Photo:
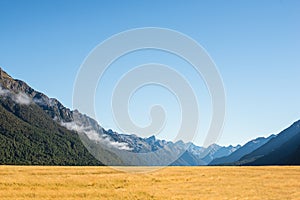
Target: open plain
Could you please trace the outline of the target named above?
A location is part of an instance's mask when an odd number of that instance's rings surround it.
[[[0,166],[0,199],[131,199],[240,199],[300,199],[300,167],[167,167],[147,173],[137,173],[144,170],[142,167],[130,167],[131,173],[119,171],[109,167],[59,167],[37,166]],[[123,168],[127,170],[130,168]]]

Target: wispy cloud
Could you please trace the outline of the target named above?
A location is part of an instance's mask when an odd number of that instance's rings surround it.
[[[69,122],[67,123],[61,122],[61,125],[65,127],[70,130],[76,131],[77,132],[86,134],[89,139],[100,143],[106,145],[110,147],[113,147],[122,150],[127,150],[129,151],[133,149],[129,147],[127,143],[112,141],[108,135],[101,134],[94,130],[90,127],[86,127],[79,125],[74,122]]]
[[[9,90],[3,89],[1,85],[0,86],[0,96],[6,96],[11,92]]]
[[[128,145],[127,143],[112,141],[110,137],[109,136],[102,133],[100,133],[96,131],[91,127],[87,127],[80,125],[77,124],[79,123],[71,122],[65,123],[61,122],[61,125],[67,128],[67,129],[86,134],[90,140],[92,140],[106,145],[110,147],[114,147],[121,150],[132,150]],[[37,104],[45,104],[45,102],[41,99],[33,99],[24,93],[15,93],[9,90],[5,89],[0,85],[0,96],[5,97],[9,97],[15,102],[22,105],[28,105],[34,102]],[[54,100],[50,99],[50,104],[54,104]],[[55,117],[54,120],[57,121],[57,117]]]
[[[29,97],[24,93],[19,93],[14,95],[14,100],[15,102],[23,105],[27,105],[31,104],[32,100],[30,97]]]
[[[28,105],[32,103],[32,99],[27,95],[24,93],[14,93],[6,89],[3,89],[1,85],[0,86],[0,96],[7,97],[9,97],[14,101],[19,104],[26,105]]]
[[[42,100],[44,99],[38,98],[34,98],[33,100],[36,104],[41,105],[46,105],[46,103]]]

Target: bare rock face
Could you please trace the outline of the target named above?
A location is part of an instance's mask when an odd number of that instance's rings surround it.
[[[24,82],[20,80],[14,79],[10,76],[4,71],[0,68],[0,84],[2,88],[8,90],[13,93],[18,94],[22,93],[28,97],[35,103],[48,113],[51,117],[51,118],[56,120],[60,122],[69,122],[73,121],[73,117],[72,112],[71,110],[65,107],[57,100],[53,98],[50,98],[45,95],[44,94],[34,90],[34,89],[29,86]]]
[[[84,127],[84,131],[94,131],[100,134],[102,134],[104,130],[95,120],[81,113],[77,110],[73,111],[66,107],[55,98],[50,98],[44,94],[35,90],[28,85],[24,82],[20,80],[14,79],[3,70],[0,67],[0,86],[2,90],[9,91],[8,93],[13,94],[21,94],[27,98],[33,103],[34,103],[44,110],[53,120],[60,124],[64,124],[72,122],[78,127]]]
[[[0,164],[13,165],[90,165],[104,165],[92,156],[82,143],[75,131],[69,130],[62,126],[53,118],[66,121],[72,119],[72,112],[68,109],[64,107],[56,100],[49,98],[45,95],[29,87],[24,81],[16,80],[11,77],[0,68]]]
[[[35,91],[24,82],[20,80],[14,79],[10,76],[4,71],[0,68],[0,81],[2,88],[7,89],[15,93],[19,93],[22,92],[29,96],[29,97],[33,97],[36,95],[36,91]]]
[[[77,110],[73,111],[65,107],[56,99],[50,98],[42,93],[35,90],[22,81],[14,79],[0,68],[0,84],[2,93],[8,93],[12,96],[21,96],[22,98],[26,97],[26,100],[42,109],[53,121],[70,130],[78,133],[82,140],[84,140],[87,145],[86,147],[91,150],[93,155],[100,161],[105,161],[104,164],[119,165],[164,165],[168,164],[179,165],[203,165],[208,164],[201,159],[206,155],[209,155],[212,160],[220,147],[216,145],[217,148],[213,148],[213,144],[210,148],[205,148],[199,147],[191,143],[185,143],[182,141],[172,142],[158,139],[153,136],[146,138],[142,138],[132,134],[121,134],[111,130],[105,131],[97,122],[97,121]],[[228,147],[230,151],[237,148],[232,147]]]

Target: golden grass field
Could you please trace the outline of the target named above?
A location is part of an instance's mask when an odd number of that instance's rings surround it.
[[[109,199],[216,199],[278,199],[282,200],[287,199],[300,199],[300,167],[168,167],[155,171],[147,173],[126,173],[107,167],[44,167],[22,166],[0,166],[0,199]],[[130,170],[141,170],[142,168],[137,167]]]

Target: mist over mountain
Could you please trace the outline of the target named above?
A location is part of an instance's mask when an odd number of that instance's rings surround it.
[[[216,144],[213,144],[206,148],[198,146],[190,142],[186,143],[179,141],[174,142],[158,139],[154,136],[143,138],[133,134],[124,134],[104,129],[93,119],[77,110],[71,110],[62,105],[57,99],[51,98],[40,92],[36,91],[21,80],[14,79],[0,68],[0,164],[54,165],[94,165],[161,166],[171,165],[184,166],[215,165],[246,165],[299,164],[300,134],[300,122],[297,122],[287,129],[277,135],[272,135],[267,138],[258,138],[247,143],[241,147],[240,145],[223,147]]]
[[[207,159],[203,160],[207,155],[212,159],[216,155],[221,156],[227,154],[217,153],[212,146],[207,148],[199,147],[191,143],[184,143],[180,141],[174,143],[169,141],[156,139],[154,135],[145,139],[132,134],[120,134],[111,130],[106,131],[93,119],[81,113],[77,110],[73,111],[63,106],[58,100],[48,97],[42,93],[36,91],[21,80],[15,80],[0,68],[0,98],[3,117],[1,119],[1,152],[4,152],[1,157],[1,163],[6,164],[13,163],[6,160],[14,160],[14,164],[21,164],[25,162],[29,164],[34,164],[30,157],[37,157],[37,164],[59,164],[57,165],[71,164],[67,162],[50,162],[49,159],[41,160],[33,152],[39,152],[47,157],[48,152],[44,146],[38,144],[44,141],[44,136],[49,143],[45,142],[50,150],[57,149],[57,153],[51,156],[55,159],[58,154],[61,160],[66,150],[63,148],[68,148],[68,143],[72,143],[71,147],[80,146],[80,152],[76,154],[87,154],[84,159],[90,160],[92,164],[122,165],[205,165],[208,163]],[[19,151],[17,147],[9,145],[14,138],[25,137],[22,130],[28,125],[31,129],[40,128],[34,132],[29,136],[36,137],[39,142],[33,141],[31,137],[27,140],[19,140],[16,142],[28,151],[28,157],[16,156],[15,152]],[[56,143],[58,139],[54,141],[47,137],[56,136],[61,137],[65,144]],[[8,128],[4,115],[11,116],[10,123],[16,126]],[[72,164],[83,164],[69,156],[65,156],[75,161]],[[229,151],[235,151],[234,147],[229,146]],[[20,130],[20,132],[14,132],[14,128]],[[72,147],[68,153],[74,153]],[[60,135],[62,129],[66,134]],[[29,145],[22,143],[27,141],[31,144]],[[32,149],[39,149],[36,151],[32,152]],[[102,162],[95,161],[96,158]],[[12,154],[4,153],[8,151]],[[95,158],[91,157],[91,153]],[[24,159],[21,163],[20,159]],[[88,149],[89,153],[85,150]]]
[[[6,164],[29,165],[102,165],[102,163],[95,159],[82,144],[77,134],[61,126],[52,119],[50,114],[34,103],[33,97],[45,96],[40,93],[38,93],[31,89],[28,85],[21,81],[13,79],[3,71],[0,68],[0,164]],[[63,115],[62,111],[60,114]]]

